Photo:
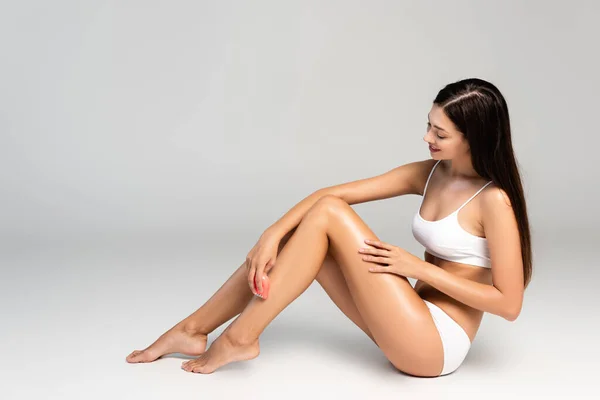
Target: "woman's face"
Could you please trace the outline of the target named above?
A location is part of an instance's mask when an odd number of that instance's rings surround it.
[[[430,145],[430,153],[433,159],[451,159],[463,157],[470,152],[469,145],[463,134],[456,129],[454,125],[438,105],[434,103],[428,115],[427,131],[423,139]],[[431,147],[438,150],[439,151],[432,151]]]

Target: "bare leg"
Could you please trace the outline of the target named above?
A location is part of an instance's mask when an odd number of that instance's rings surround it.
[[[165,354],[177,352],[189,355],[200,355],[205,351],[207,343],[207,335],[224,323],[242,312],[253,295],[247,283],[247,272],[244,262],[204,305],[163,334],[153,343],[144,350],[136,350],[126,357],[126,361],[131,363],[150,362],[155,360]]]
[[[135,350],[127,356],[126,360],[131,363],[151,362],[165,354],[176,352],[189,355],[198,355],[204,352],[207,344],[207,336],[221,325],[242,312],[253,296],[247,281],[247,271],[244,261],[209,300],[202,306],[162,335],[153,343],[144,350]],[[278,252],[280,252],[295,230],[295,228],[284,236],[280,242]]]
[[[269,299],[253,298],[239,316],[215,341],[207,351],[197,359],[182,363],[182,369],[192,372],[210,373],[223,365],[235,361],[247,360],[257,357],[259,353],[259,347],[258,338],[269,323],[289,304],[308,288],[316,277],[328,252],[329,242],[325,227],[326,223],[323,217],[324,213],[314,212],[315,206],[308,212],[278,257],[277,264],[270,272],[271,289]]]
[[[155,360],[164,354],[176,352],[191,355],[199,355],[205,351],[207,342],[207,335],[232,318],[241,313],[253,297],[247,282],[247,271],[244,263],[238,268],[213,296],[201,307],[170,329],[144,350],[136,350],[127,357],[129,363],[150,362]],[[339,309],[375,342],[373,337],[362,318],[353,300],[342,272],[335,260],[328,254],[319,270],[316,279]],[[282,238],[279,248],[279,254],[297,229],[295,228]]]
[[[211,373],[227,363],[255,358],[259,353],[259,336],[273,319],[308,287],[319,271],[328,252],[334,257],[341,269],[357,308],[387,359],[400,371],[417,376],[439,376],[443,366],[444,354],[440,335],[427,305],[404,276],[384,273],[370,273],[367,267],[372,265],[368,258],[359,256],[358,247],[365,247],[364,239],[380,240],[347,203],[335,196],[323,196],[306,214],[278,258],[277,266],[270,273],[271,293],[268,299],[253,298],[244,310],[213,343],[209,349],[195,360],[183,363],[182,368],[190,372]]]

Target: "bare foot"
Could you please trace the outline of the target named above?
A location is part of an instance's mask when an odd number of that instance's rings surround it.
[[[182,363],[182,369],[191,372],[196,372],[206,374],[212,373],[217,369],[229,363],[238,361],[249,360],[257,357],[260,352],[258,340],[243,344],[237,343],[228,336],[227,332],[223,332],[211,345],[208,350],[196,359]]]
[[[177,325],[162,335],[152,344],[144,350],[135,350],[125,358],[128,363],[142,363],[151,362],[166,354],[178,352],[183,354],[197,356],[204,353],[207,343],[207,335],[193,330],[185,329],[183,326]]]

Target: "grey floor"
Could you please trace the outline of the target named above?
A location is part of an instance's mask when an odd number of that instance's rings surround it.
[[[589,282],[565,271],[585,268],[586,257],[569,256],[557,247],[539,255],[536,280],[528,290],[523,312],[517,321],[509,322],[488,313],[463,365],[453,374],[438,378],[418,378],[396,372],[374,344],[337,309],[316,282],[272,322],[261,337],[261,355],[254,360],[229,365],[209,375],[187,373],[179,367],[185,356],[173,355],[149,364],[130,365],[123,360],[132,349],[145,347],[167,329],[207,300],[240,262],[245,250],[224,252],[223,256],[215,257],[217,244],[207,240],[173,243],[148,239],[135,242],[120,239],[87,244],[58,242],[52,245],[23,245],[2,251],[1,306],[2,310],[1,351],[2,380],[0,395],[2,399],[49,398],[63,399],[80,398],[116,399],[127,398],[172,399],[180,396],[210,399],[274,399],[305,396],[317,398],[373,398],[382,399],[414,394],[428,398],[537,398],[568,395],[577,398],[594,398],[598,354],[597,335],[597,296]],[[226,327],[222,326],[209,339],[209,344]]]

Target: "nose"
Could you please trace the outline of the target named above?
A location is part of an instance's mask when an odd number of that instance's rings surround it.
[[[428,140],[430,132],[429,128],[423,138],[423,140],[429,144],[433,145],[432,141]]]

